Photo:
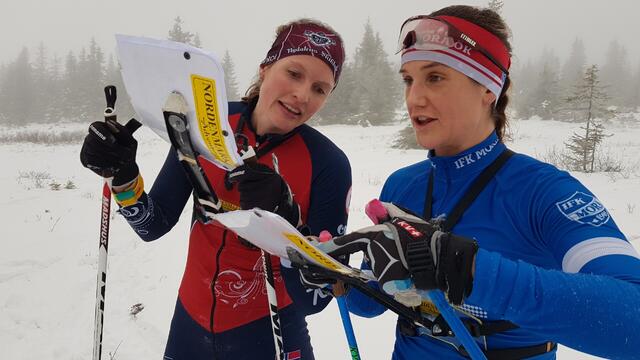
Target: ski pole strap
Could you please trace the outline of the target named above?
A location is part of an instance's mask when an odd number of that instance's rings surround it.
[[[105,120],[109,120],[116,121],[116,114],[115,103],[117,98],[117,94],[116,87],[112,85],[109,85],[104,88],[106,103],[107,104],[104,113]]]
[[[518,326],[511,322],[502,320],[498,321],[488,321],[480,323],[468,318],[462,318],[461,320],[466,328],[473,337],[487,336],[506,331],[518,328]],[[440,314],[433,320],[424,319],[423,322],[426,328],[430,328],[432,336],[455,336],[443,316]],[[398,319],[399,327],[404,330],[403,334],[410,336],[415,336],[417,333],[417,326],[403,319]]]
[[[454,335],[443,317],[440,315],[432,321],[427,319],[422,319],[425,327],[421,327],[410,321],[405,318],[399,317],[397,324],[399,330],[403,335],[411,337],[420,336],[428,336],[436,338],[451,337]],[[484,355],[490,360],[513,360],[531,357],[544,354],[555,350],[558,345],[552,342],[547,342],[542,344],[525,347],[501,349],[483,350]],[[460,319],[471,335],[475,337],[492,335],[501,332],[517,328],[519,326],[507,321],[499,321],[485,322],[481,324],[469,319]],[[463,346],[458,347],[450,343],[462,356],[469,357],[469,354]]]
[[[488,360],[516,360],[533,357],[555,351],[557,347],[557,343],[547,342],[542,344],[525,347],[502,349],[487,350],[484,352]],[[469,357],[469,355],[463,347],[459,347],[458,351],[462,356]]]
[[[117,193],[114,192],[114,196],[118,204],[123,207],[129,206],[135,204],[142,195],[144,191],[144,182],[142,176],[138,175],[130,188],[124,191]]]

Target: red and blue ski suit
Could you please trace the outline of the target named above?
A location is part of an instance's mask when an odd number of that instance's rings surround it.
[[[165,352],[165,359],[273,359],[275,352],[260,252],[241,243],[233,232],[214,222],[206,224],[193,220],[189,242],[188,256]],[[289,185],[300,208],[302,220],[313,235],[327,229],[335,236],[345,232],[351,181],[351,172],[348,160],[339,148],[319,132],[304,124],[285,135],[271,135],[257,136],[251,124],[251,116],[255,103],[231,102],[229,106],[229,122],[232,127],[246,136],[250,145],[263,152],[258,161],[272,167],[272,153],[277,155],[280,174]],[[152,241],[167,233],[176,223],[193,189],[176,155],[176,151],[172,148],[150,192],[142,196],[137,204],[122,208],[121,212],[143,240]],[[330,297],[302,287],[297,270],[280,266],[279,257],[272,258],[285,353],[288,359],[314,359],[305,316],[321,311],[330,302]],[[227,212],[239,208],[239,194],[236,187],[225,181],[226,172],[201,158],[204,171]]]

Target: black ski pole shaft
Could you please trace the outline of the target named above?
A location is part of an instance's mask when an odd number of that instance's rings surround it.
[[[105,301],[108,245],[110,219],[111,191],[109,181],[105,178],[102,191],[101,214],[100,222],[99,243],[98,268],[96,291],[96,300],[94,330],[93,360],[101,360]],[[111,85],[104,88],[107,105],[104,112],[105,121],[116,121],[115,103],[117,94],[115,86]]]

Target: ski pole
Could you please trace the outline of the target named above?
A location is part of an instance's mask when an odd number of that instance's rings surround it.
[[[270,255],[261,249],[261,253],[263,261],[267,291],[267,296],[270,308],[270,316],[276,353],[276,359],[283,360],[285,359],[284,355],[283,342],[280,323],[280,319],[278,311],[278,307],[277,296],[275,288],[275,283],[273,273],[273,268],[271,262]],[[278,159],[274,153],[272,153],[272,160],[276,173],[279,173]],[[257,162],[257,157],[252,157],[243,160],[246,162]]]
[[[336,299],[340,313],[345,333],[350,351],[351,356],[352,360],[359,360],[361,359],[355,335],[349,314],[346,302],[343,296],[336,297]]]
[[[352,360],[360,360],[361,358],[359,352],[355,335],[346,302],[343,296],[336,296],[336,299],[341,317],[342,322],[350,352]],[[332,236],[331,233],[324,229],[319,235],[319,242],[325,242],[330,240]]]
[[[263,270],[265,274],[265,284],[270,312],[270,318],[274,343],[276,354],[276,360],[284,360],[285,358],[280,318],[278,310],[278,303],[272,264],[270,254],[261,249],[260,249],[263,262]],[[242,157],[245,164],[255,164],[258,160],[253,147],[249,146],[245,145],[241,147],[242,151]],[[279,174],[279,169],[278,160],[275,154],[272,154],[272,160],[275,172]]]
[[[265,274],[265,282],[270,311],[270,317],[276,354],[276,359],[283,360],[285,359],[284,354],[283,344],[278,307],[273,270],[270,255],[261,249],[261,254],[263,261],[263,266]]]
[[[426,293],[442,315],[453,332],[469,355],[474,360],[486,360],[486,357],[477,344],[460,319],[455,313],[452,307],[446,300],[442,291],[436,290],[431,290]],[[387,211],[379,200],[372,200],[366,205],[365,210],[366,213],[375,224],[389,218]]]
[[[108,240],[110,220],[111,192],[109,180],[105,178],[103,186],[102,194],[101,217],[99,239],[98,271],[97,275],[96,296],[94,331],[93,360],[101,360],[104,315],[106,284],[107,261],[108,247]],[[115,86],[110,85],[104,88],[107,105],[104,112],[105,121],[110,120],[116,121],[115,103],[116,99],[116,90]]]

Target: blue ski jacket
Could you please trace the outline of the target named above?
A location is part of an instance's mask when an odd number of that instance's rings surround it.
[[[520,326],[515,329],[476,339],[483,349],[519,348],[549,342],[555,342],[588,353],[607,358],[640,359],[640,260],[637,252],[621,232],[602,203],[582,184],[566,172],[522,154],[515,154],[503,166],[461,217],[451,232],[477,240],[479,246],[472,292],[460,310],[483,321],[507,320]],[[432,213],[435,217],[447,215],[466,192],[479,173],[507,149],[494,132],[485,141],[455,156],[442,158],[431,153],[428,159],[398,170],[388,178],[381,193],[380,200],[401,205],[419,214],[423,213],[429,173],[434,172]],[[452,345],[458,345],[454,339],[428,336],[407,336],[398,330],[392,359],[454,359],[462,357]],[[349,310],[358,315],[372,318],[386,310],[358,291],[353,289],[346,295]],[[539,359],[555,359],[555,351],[533,357]]]

